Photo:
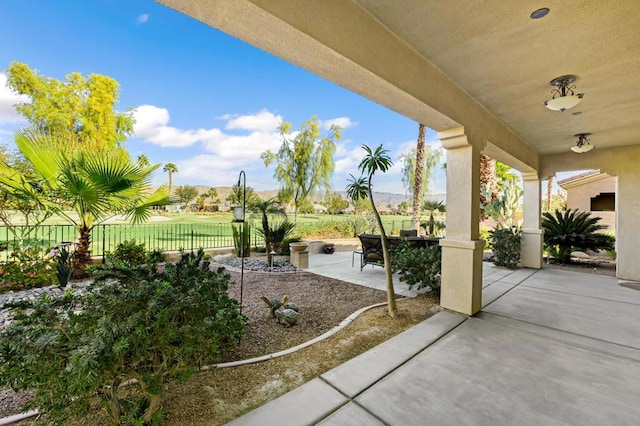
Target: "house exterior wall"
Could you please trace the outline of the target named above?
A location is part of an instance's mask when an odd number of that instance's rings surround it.
[[[604,175],[596,179],[590,180],[581,184],[577,181],[574,186],[567,186],[567,207],[570,209],[577,209],[581,211],[592,212],[592,215],[601,218],[600,224],[606,226],[608,230],[615,230],[615,224],[616,211],[591,211],[591,199],[603,193],[616,193],[616,178],[610,176]]]

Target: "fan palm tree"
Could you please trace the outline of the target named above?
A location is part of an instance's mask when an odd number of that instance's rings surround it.
[[[388,310],[390,316],[394,318],[397,317],[397,308],[395,298],[388,242],[381,218],[374,201],[372,190],[372,178],[377,171],[386,172],[393,164],[388,154],[389,152],[380,145],[374,151],[366,145],[361,146],[367,153],[358,166],[361,172],[368,176],[364,177],[355,178],[352,174],[350,182],[346,188],[347,194],[352,201],[356,201],[365,198],[369,199],[381,236],[386,283]]]
[[[417,146],[408,153],[401,156],[402,165],[402,181],[405,188],[412,191],[413,195],[413,204],[412,227],[419,232],[422,202],[425,194],[429,192],[429,182],[435,168],[442,156],[442,150],[438,149],[432,149],[428,146],[425,146],[425,126],[420,123]]]
[[[268,216],[270,214],[274,214],[282,216],[286,219],[286,214],[278,198],[274,197],[266,200],[256,198],[250,203],[249,208],[260,215],[262,226],[262,235],[264,237],[268,260],[268,264],[272,265],[272,257],[271,252],[273,249],[272,245],[273,241],[271,237],[271,229],[269,225]]]
[[[422,207],[426,213],[427,211],[429,215],[429,219],[427,223],[428,227],[428,236],[434,236],[435,228],[436,224],[435,219],[435,212],[445,213],[446,209],[445,205],[440,201],[425,200]]]
[[[150,166],[150,162],[147,157],[146,155],[142,154],[140,156],[139,154],[136,160],[138,164],[139,165],[144,168],[144,167],[148,167]]]
[[[172,179],[173,173],[178,173],[178,169],[176,165],[173,163],[167,163],[163,168],[163,172],[167,172],[168,173],[169,185],[169,194],[171,194],[172,183]]]
[[[91,232],[94,226],[116,214],[123,214],[131,218],[134,224],[147,220],[151,213],[151,206],[168,204],[168,193],[164,185],[151,193],[151,174],[159,165],[144,168],[129,158],[121,155],[113,155],[107,150],[94,152],[89,155],[83,152],[68,153],[63,149],[64,145],[50,136],[34,132],[23,132],[16,135],[16,143],[22,154],[33,168],[33,181],[15,185],[5,188],[16,193],[27,194],[40,202],[43,206],[74,225],[78,233],[78,247],[75,254],[74,276],[79,277],[84,276],[86,267],[90,262],[90,250]]]

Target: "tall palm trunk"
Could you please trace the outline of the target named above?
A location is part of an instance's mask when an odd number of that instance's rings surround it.
[[[551,205],[552,191],[554,180],[554,176],[550,176],[547,182],[547,188],[546,207],[546,211],[550,211],[551,209]]]
[[[91,227],[82,226],[79,231],[78,244],[75,251],[73,267],[73,278],[82,278],[87,276],[86,267],[91,264],[90,248],[91,234]]]
[[[488,185],[491,195],[492,200],[487,200],[481,193],[480,199],[481,205],[485,206],[497,197],[497,187],[496,164],[496,160],[489,157],[481,153],[480,158],[480,186],[482,190],[484,185]],[[481,219],[485,219],[486,215],[481,212]]]
[[[419,130],[416,151],[416,159],[413,190],[413,203],[412,226],[419,234],[420,232],[420,220],[423,195],[422,188],[422,184],[424,161],[425,130],[425,125],[419,123]]]
[[[383,257],[386,280],[386,286],[388,309],[389,314],[392,318],[396,318],[398,313],[396,304],[394,287],[393,286],[393,282],[389,249],[385,230],[379,213],[375,205],[372,193],[371,184],[372,174],[370,174],[368,182],[368,195],[377,224],[380,230],[383,253]]]

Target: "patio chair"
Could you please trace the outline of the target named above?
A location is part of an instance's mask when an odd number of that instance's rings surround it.
[[[417,231],[416,229],[413,229],[409,230],[400,230],[400,237],[406,238],[409,237],[417,237]]]
[[[369,264],[373,266],[383,266],[384,264],[381,236],[379,235],[365,234],[357,235],[360,240],[362,248],[362,252],[360,266],[361,271],[365,265]]]

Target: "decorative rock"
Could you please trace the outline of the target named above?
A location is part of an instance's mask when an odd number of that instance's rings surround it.
[[[213,257],[213,260],[220,263],[225,263],[230,260],[235,258],[235,255],[231,253],[228,253],[224,254],[220,254]]]
[[[292,309],[283,309],[285,310],[275,312],[278,322],[286,325],[290,327],[296,324],[298,320],[299,313]]]
[[[248,258],[244,258],[244,269],[246,270],[264,272],[297,272],[298,270],[287,261],[282,259],[275,259],[273,262],[273,267],[270,267],[266,261],[258,259]],[[242,265],[240,258],[235,257],[222,263],[231,267],[239,269]]]

